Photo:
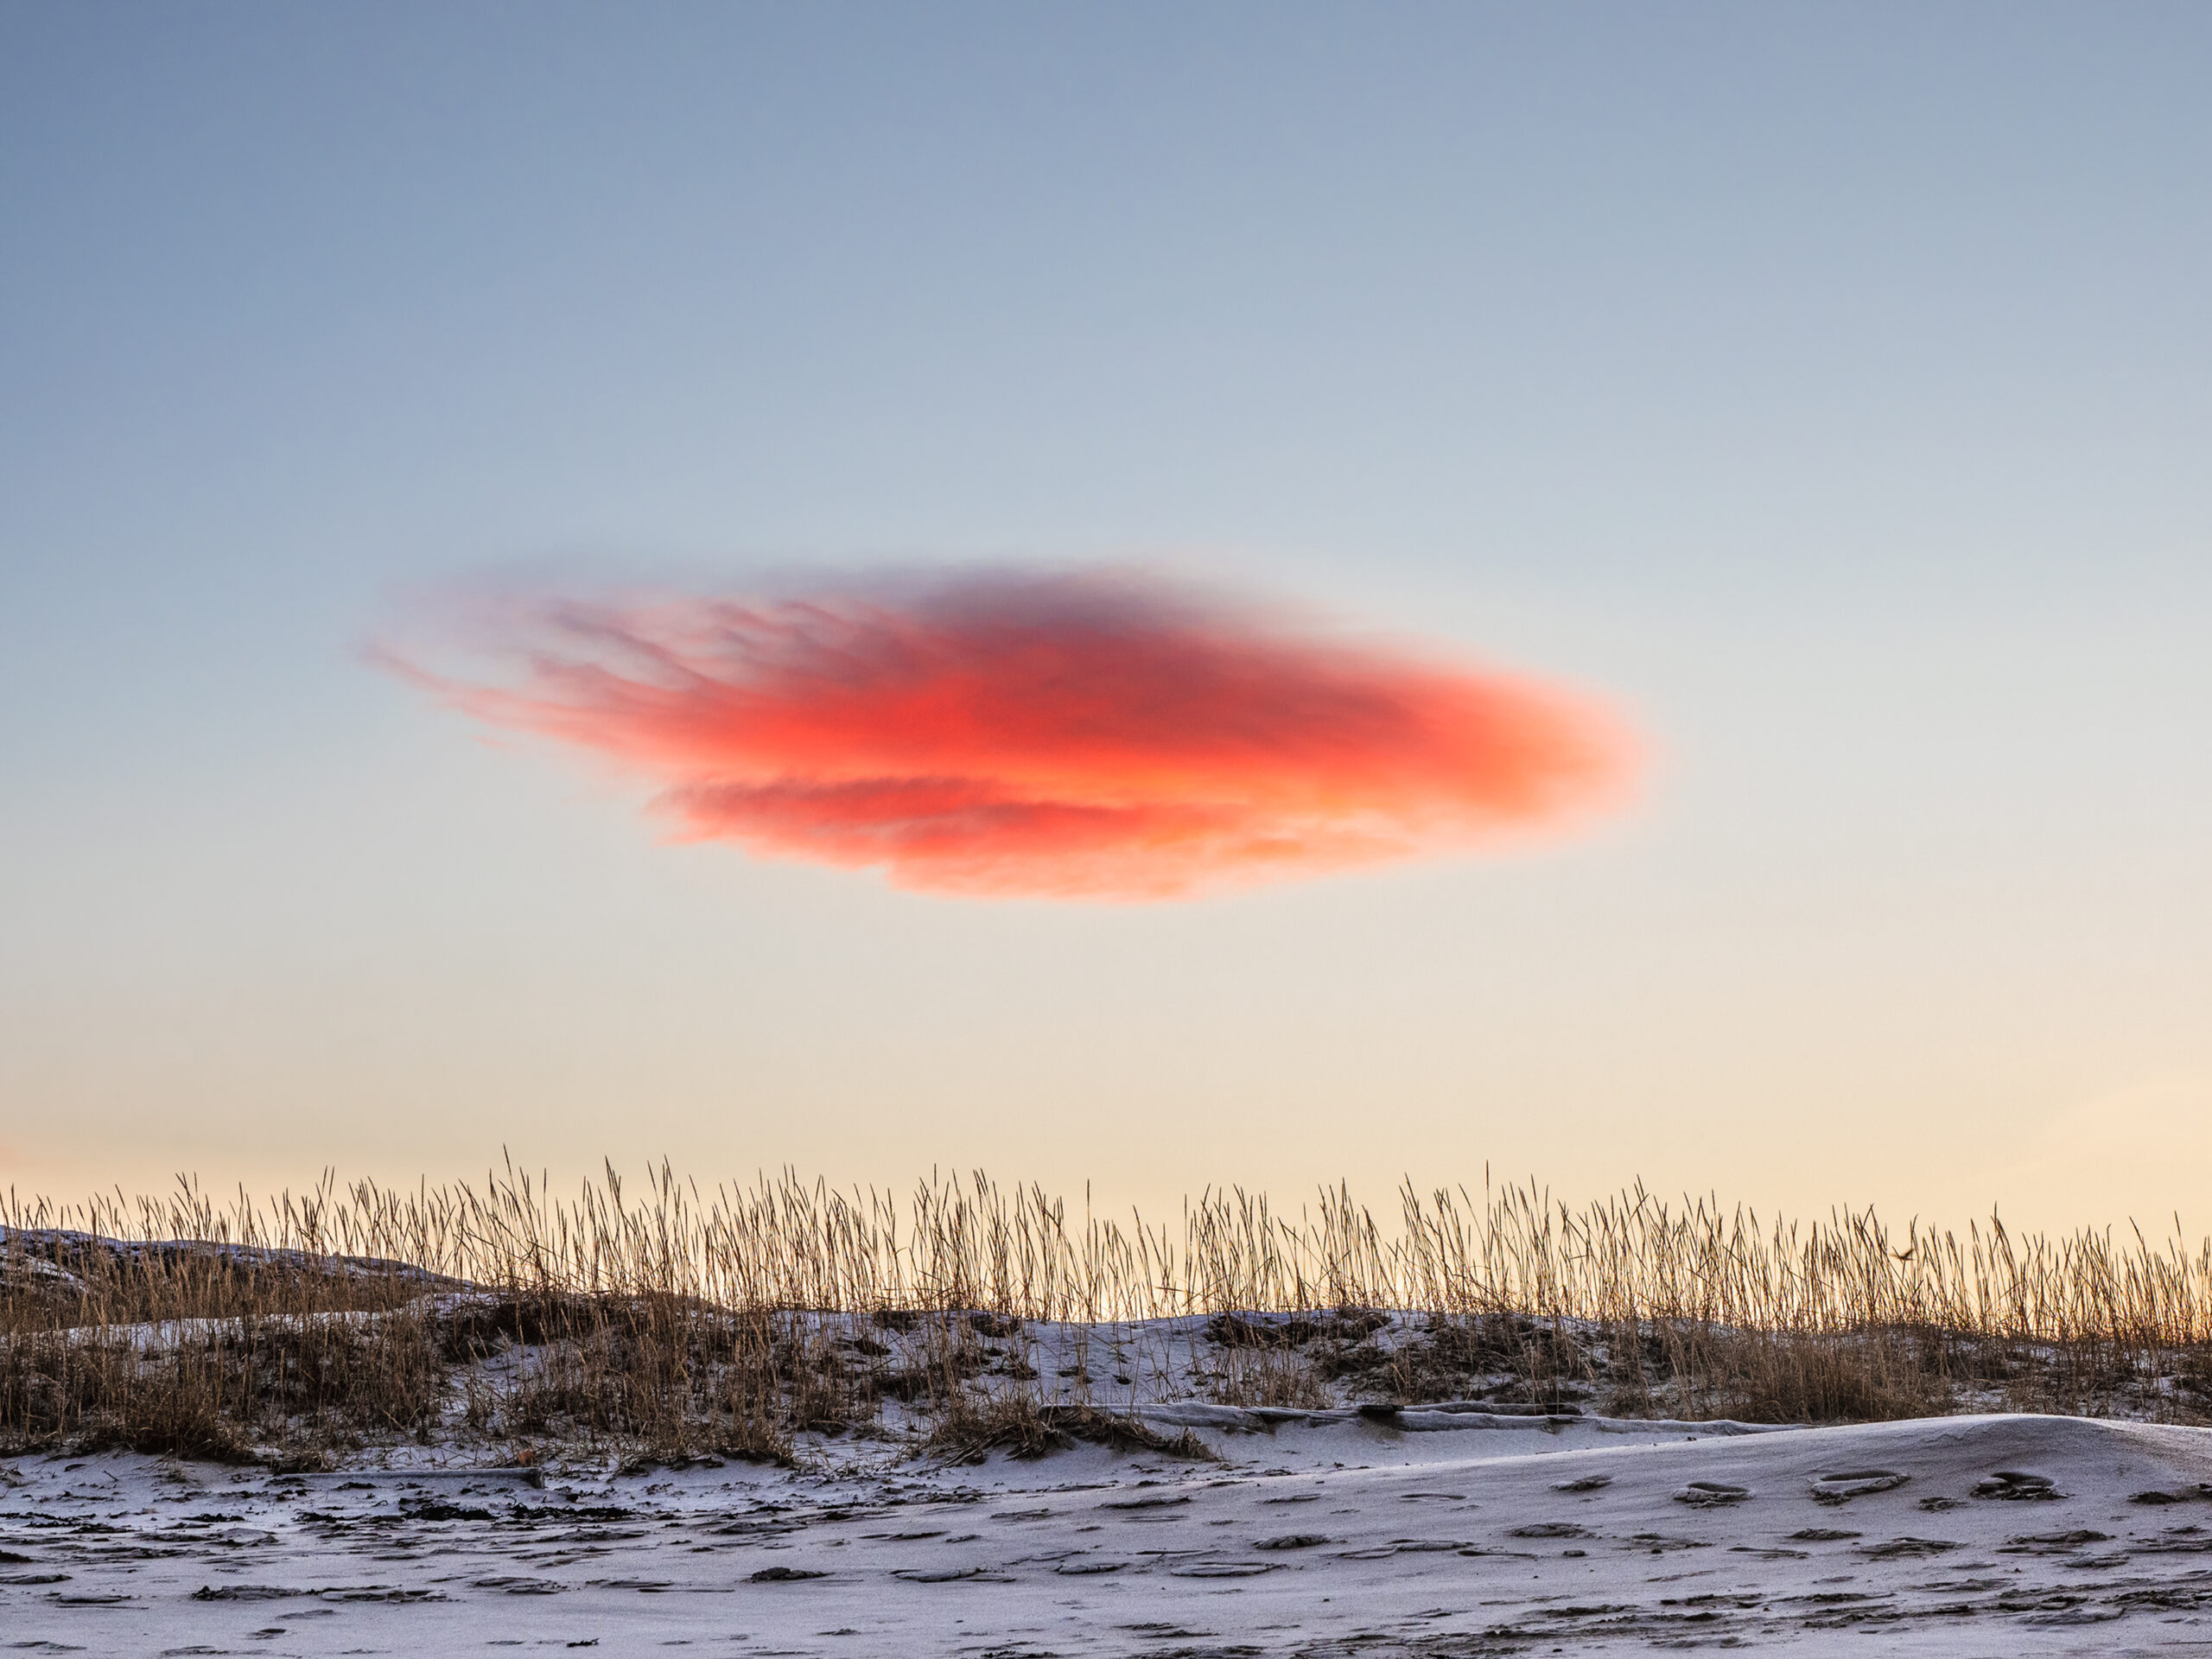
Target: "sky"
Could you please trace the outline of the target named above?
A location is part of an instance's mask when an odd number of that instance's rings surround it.
[[[1164,1212],[1206,1185],[1480,1185],[1486,1168],[1575,1200],[1637,1180],[1765,1212],[1873,1204],[1899,1219],[2212,1227],[2212,14],[2197,6],[0,6],[0,1181],[22,1193],[467,1178],[502,1160],[558,1181],[652,1159],[708,1183],[790,1166],[900,1187],[933,1166]],[[1011,842],[872,864],[822,791],[953,765],[873,702],[797,749],[664,741],[538,624],[702,639],[702,619],[801,613],[906,639],[927,621],[1009,790],[1084,789],[1084,811],[1185,813],[1228,708],[1146,664],[1205,660],[1252,690],[1226,766],[1271,803],[1236,846],[1149,862],[1143,839],[1027,864]],[[1166,711],[1113,729],[1165,792],[1134,801],[1124,761],[1077,764],[1054,703],[993,677],[960,594],[1111,590],[1150,620],[1111,672],[1077,652],[1065,683]],[[1504,807],[1441,760],[1444,707],[1573,707],[1620,741],[1569,793]],[[622,695],[785,696],[800,658],[661,652]],[[1407,714],[1396,772],[1300,709],[1322,682]],[[1252,845],[1300,849],[1265,880],[1214,881]],[[807,808],[769,822],[761,791],[798,767]],[[1042,708],[1047,736],[1007,760],[1006,721]]]

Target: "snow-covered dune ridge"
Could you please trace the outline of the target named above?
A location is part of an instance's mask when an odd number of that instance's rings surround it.
[[[1700,1423],[1845,1421],[2023,1408],[2184,1423],[2212,1416],[2212,1350],[2196,1342],[2183,1277],[2109,1300],[2110,1317],[2042,1331],[2030,1308],[2005,1328],[1959,1328],[1928,1319],[1798,1324],[1741,1287],[1697,1312],[1541,1313],[1438,1292],[1419,1304],[1276,1307],[1221,1300],[1255,1283],[1284,1287],[1259,1238],[1194,1230],[1217,1254],[1180,1312],[1122,1318],[1053,1318],[1020,1309],[1115,1300],[1096,1286],[1075,1295],[1042,1258],[1041,1199],[1016,1212],[977,1199],[870,1273],[854,1268],[822,1211],[773,1234],[762,1224],[709,1249],[695,1215],[663,1187],[650,1205],[569,1211],[511,1203],[498,1246],[448,1247],[418,1228],[419,1256],[340,1251],[300,1240],[403,1240],[425,1213],[375,1200],[387,1225],[333,1224],[327,1201],[293,1215],[293,1228],[227,1243],[211,1211],[182,1216],[217,1236],[118,1237],[47,1225],[0,1230],[0,1449],[130,1447],[318,1466],[405,1441],[435,1442],[483,1461],[563,1447],[597,1455],[725,1455],[804,1463],[839,1434],[941,1452],[1047,1448],[1076,1436],[1273,1426],[1296,1414],[1402,1413],[1399,1432],[1466,1432],[1478,1419],[1530,1414]],[[1389,1255],[1336,1211],[1345,1255]],[[809,1239],[836,1266],[819,1271],[785,1258]],[[2129,1325],[2128,1307],[2164,1308],[2173,1329]],[[780,1295],[796,1284],[836,1294],[810,1305]],[[934,1299],[904,1305],[881,1297],[923,1283]],[[1733,1323],[1725,1311],[1764,1306],[1772,1323]],[[1173,1253],[1162,1242],[1138,1263],[1165,1270]],[[465,1260],[497,1274],[473,1280],[444,1270]],[[864,1230],[845,1241],[863,1255],[876,1247]],[[498,1217],[462,1211],[480,1233]],[[530,1242],[552,1216],[558,1238]]]
[[[79,1318],[98,1312],[116,1287],[162,1279],[206,1291],[219,1285],[242,1292],[254,1281],[281,1278],[320,1281],[328,1293],[338,1284],[390,1286],[417,1293],[463,1287],[463,1281],[396,1259],[352,1255],[295,1247],[266,1246],[186,1238],[158,1239],[116,1238],[73,1229],[0,1226],[0,1294],[50,1298],[60,1313]]]

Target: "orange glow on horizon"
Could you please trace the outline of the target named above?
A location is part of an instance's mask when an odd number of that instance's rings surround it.
[[[1035,575],[1001,572],[792,598],[505,599],[471,606],[465,671],[433,671],[397,650],[382,659],[480,720],[593,751],[660,786],[657,803],[687,837],[732,841],[756,855],[887,871],[897,887],[945,893],[1109,899],[1166,899],[1484,845],[1560,829],[1618,801],[1633,769],[1633,746],[1619,722],[1586,699],[1521,677],[1403,651],[1338,640],[1257,606],[1205,599],[1144,575]]]

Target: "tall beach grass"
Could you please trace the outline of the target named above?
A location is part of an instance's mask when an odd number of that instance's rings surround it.
[[[2018,1236],[1994,1218],[1957,1230],[1890,1230],[1869,1211],[1805,1223],[1638,1189],[1574,1206],[1526,1184],[1402,1191],[1380,1217],[1338,1185],[1288,1212],[1256,1192],[1207,1191],[1167,1219],[1098,1215],[1034,1186],[936,1175],[905,1192],[838,1189],[789,1173],[707,1190],[664,1166],[628,1188],[614,1173],[563,1194],[509,1166],[479,1182],[401,1191],[367,1183],[219,1202],[187,1181],[166,1197],[67,1204],[10,1193],[0,1247],[0,1446],[127,1445],[188,1454],[315,1461],[392,1440],[460,1438],[518,1456],[574,1443],[668,1456],[792,1457],[811,1436],[861,1433],[972,1449],[997,1440],[1035,1450],[1067,1429],[1140,1433],[1143,1404],[1192,1391],[1225,1403],[1314,1407],[1363,1400],[1480,1399],[1513,1408],[1834,1421],[1999,1406],[2200,1421],[2212,1412],[2212,1243],[2106,1231]]]

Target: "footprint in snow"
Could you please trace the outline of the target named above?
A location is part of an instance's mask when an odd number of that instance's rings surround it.
[[[1741,1503],[1754,1496],[1750,1489],[1742,1486],[1714,1482],[1692,1481],[1675,1495],[1675,1501],[1695,1507],[1713,1507]]]
[[[1883,1560],[1919,1558],[1935,1555],[1961,1548],[1956,1541],[1906,1536],[1874,1545],[1860,1546],[1859,1553],[1872,1559]]]
[[[1818,1503],[1834,1504],[1845,1503],[1853,1498],[1894,1489],[1906,1484],[1910,1476],[1894,1471],[1861,1470],[1815,1475],[1810,1484],[1812,1495]]]
[[[2039,1554],[2075,1551],[2088,1544],[2110,1541],[2110,1535],[2092,1529],[2082,1529],[2059,1532],[2012,1535],[1996,1553]]]
[[[2043,1501],[2057,1499],[2065,1496],[2056,1491],[2050,1478],[2019,1471],[1998,1471],[1974,1485],[1973,1494],[1975,1497],[2011,1501]]]

